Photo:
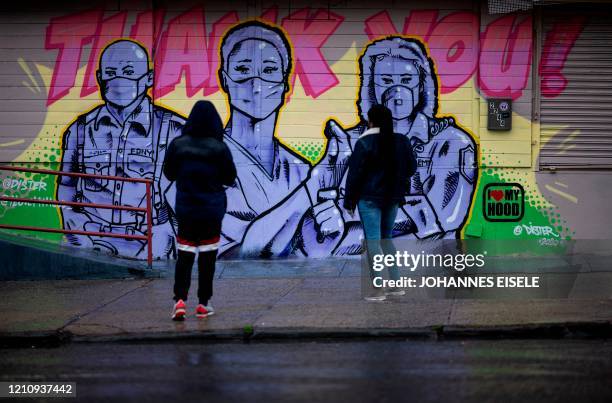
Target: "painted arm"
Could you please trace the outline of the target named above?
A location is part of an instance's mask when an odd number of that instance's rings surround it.
[[[317,243],[317,249],[325,249],[328,256],[338,243],[344,231],[344,221],[338,205],[339,193],[339,187],[343,174],[344,159],[349,157],[341,150],[350,150],[349,136],[334,122],[329,121],[327,130],[323,131],[328,139],[323,158],[316,165],[311,168],[307,178],[300,185],[278,204],[266,212],[257,217],[247,228],[242,241],[241,256],[275,256],[289,254],[294,248],[295,243],[299,241],[301,223],[309,223]]]
[[[435,155],[432,160],[433,170],[432,175],[423,186],[426,201],[416,204],[409,214],[415,221],[419,218],[412,213],[418,209],[418,216],[423,218],[423,222],[432,224],[424,236],[431,237],[455,238],[464,223],[470,207],[475,188],[475,182],[477,171],[474,163],[475,145],[472,139],[465,133],[454,127],[450,127],[442,132],[437,140],[441,142],[448,142],[448,152],[444,155]],[[436,226],[440,227],[436,231],[432,230]],[[435,216],[435,225],[432,223]]]
[[[219,253],[222,255],[240,244],[250,223],[257,218],[257,213],[250,207],[245,194],[239,177],[237,177],[233,183],[226,189],[227,203],[227,211],[223,218],[221,230],[221,237],[219,245]]]
[[[222,183],[226,186],[232,186],[236,180],[237,176],[237,170],[235,165],[233,159],[231,152],[225,143],[222,143],[224,148],[223,153],[221,167]]]
[[[357,141],[355,148],[351,156],[350,156],[348,164],[349,166],[347,174],[344,201],[344,208],[348,210],[355,210],[360,195],[365,166],[365,159],[366,157],[364,148],[362,142]]]
[[[241,219],[234,215],[227,213],[223,216],[222,227],[219,245],[219,254],[221,255],[239,244],[241,239],[250,223],[250,221]]]
[[[64,132],[62,145],[63,151],[60,171],[78,173],[82,173],[80,166],[80,158],[77,143],[77,122],[75,122]],[[63,223],[63,229],[80,230],[85,230],[84,225],[87,222],[92,220],[84,213],[82,208],[65,206],[60,209]],[[60,176],[58,180],[56,199],[64,201],[79,202],[83,201],[77,189],[79,179],[74,177],[64,176]],[[65,238],[68,243],[74,246],[93,247],[93,242],[88,236],[82,235],[66,234]]]
[[[406,193],[404,203],[398,211],[397,217],[395,221],[394,232],[394,237],[401,239],[418,239],[430,237],[441,232],[442,230],[433,207],[426,195],[410,194],[411,186],[411,177],[417,172],[417,160],[410,142],[406,136],[403,146],[406,148],[403,152],[406,156],[408,160],[407,172],[406,174],[407,182],[405,185]]]
[[[163,173],[165,177],[169,181],[175,181],[178,174],[178,170],[176,158],[176,147],[174,142],[172,141],[169,145],[167,149],[163,158]]]
[[[169,144],[165,148],[164,144],[160,144],[158,159],[155,163],[163,163],[163,167],[159,178],[155,178],[154,187],[153,191],[158,195],[154,199],[155,203],[156,219],[152,228],[152,246],[154,258],[166,258],[175,254],[175,239],[178,229],[176,228],[175,215],[173,206],[176,199],[176,179],[177,175],[176,158],[176,150],[172,141],[170,141],[180,136],[180,130],[181,126],[176,125],[168,135]],[[142,258],[146,257],[146,246],[138,256]]]
[[[311,206],[311,203],[306,184],[302,182],[292,193],[271,209],[265,212],[251,222],[245,232],[242,242],[240,254],[246,257],[270,257],[288,254],[293,239],[305,210]]]

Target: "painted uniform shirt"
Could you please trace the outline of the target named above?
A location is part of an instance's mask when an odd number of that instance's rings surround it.
[[[431,207],[426,215],[431,227],[437,226],[432,232],[448,232],[448,236],[455,237],[453,231],[459,227],[466,217],[468,212],[477,174],[474,162],[476,145],[469,135],[454,125],[450,118],[437,118],[431,119],[419,112],[407,135],[410,139],[417,162],[417,171],[411,178],[410,195],[424,195]],[[414,234],[418,231],[410,216],[415,220],[424,220],[422,213],[405,204],[397,216],[395,236]],[[360,253],[361,230],[349,232],[335,251],[336,255]],[[347,130],[352,148],[365,130],[365,125],[359,125]],[[346,178],[346,164],[340,164],[343,168],[339,194],[343,194]],[[343,157],[349,154],[349,150],[341,150]]]
[[[411,179],[411,186],[410,193],[416,195],[426,195],[433,207],[442,230],[447,231],[452,231],[458,228],[465,218],[469,209],[472,194],[474,190],[476,171],[474,160],[476,145],[466,132],[455,126],[453,120],[449,118],[438,119],[429,121],[424,115],[418,115],[409,133],[417,161],[417,170]]]
[[[232,241],[240,242],[247,226],[254,219],[280,202],[307,178],[310,165],[292,153],[275,139],[273,140],[274,152],[274,162],[271,176],[255,158],[241,145],[234,140],[230,135],[225,135],[225,141],[231,151],[237,170],[237,179],[235,185],[226,190],[228,202],[226,217],[223,222],[222,231],[226,239],[225,246],[231,246]]]
[[[153,179],[156,173],[156,164],[162,164],[167,145],[172,139],[180,134],[184,119],[170,112],[166,112],[166,124],[162,123],[164,109],[154,106],[147,96],[127,119],[123,125],[115,119],[104,104],[82,116],[69,128],[65,147],[64,163],[71,162],[69,171],[134,178],[144,178]],[[132,183],[103,179],[81,179],[76,182],[77,197],[87,202],[144,207],[146,203],[144,183]],[[128,226],[137,232],[144,230],[143,222],[145,214],[119,210],[84,208],[90,220],[83,225],[88,230],[116,232],[115,226]],[[160,184],[165,178],[162,174],[154,184],[154,203],[159,204],[170,183]],[[83,156],[79,156],[77,135],[78,125],[82,125]],[[156,217],[156,222],[168,217]],[[168,202],[174,203],[173,196]],[[120,228],[122,232],[130,229]],[[71,181],[67,178],[62,180]]]
[[[406,135],[410,138],[414,153],[417,160],[417,171],[411,179],[411,186],[410,193],[417,195],[423,194],[428,195],[435,187],[436,181],[444,182],[444,194],[435,196],[439,201],[439,207],[446,208],[457,191],[462,192],[461,186],[462,178],[470,188],[467,192],[471,193],[476,174],[474,163],[475,144],[468,135],[458,128],[454,126],[452,121],[447,118],[430,119],[420,112]],[[353,147],[362,131],[363,127],[359,126],[351,131],[351,140]],[[342,188],[346,179],[344,176],[342,183]]]
[[[429,148],[435,142],[431,143],[429,133],[429,120],[424,114],[420,113],[416,116],[415,120],[406,136],[410,138],[417,160],[417,171],[422,173],[421,177],[427,177],[431,175],[431,160],[428,147],[427,151],[423,145],[429,145]],[[363,123],[347,130],[350,137],[351,149],[341,150],[344,158],[348,158],[359,138],[363,134],[367,128]],[[346,169],[348,165],[346,163],[342,165],[342,179],[340,187],[342,195],[345,186],[346,178]],[[417,152],[417,146],[419,146]]]

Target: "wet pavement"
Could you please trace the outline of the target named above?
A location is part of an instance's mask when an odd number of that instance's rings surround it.
[[[480,297],[460,298],[452,294],[410,293],[402,297],[394,296],[381,303],[363,301],[360,259],[313,259],[280,261],[224,261],[219,263],[212,302],[218,314],[203,321],[196,320],[193,316],[195,305],[191,297],[188,302],[188,320],[179,324],[170,320],[173,281],[171,272],[161,278],[12,281],[0,282],[0,310],[3,319],[0,323],[0,345],[11,344],[15,339],[42,338],[49,336],[75,340],[177,338],[242,338],[247,328],[254,338],[305,337],[367,336],[385,334],[417,334],[432,338],[496,332],[500,335],[515,337],[531,337],[524,332],[547,333],[546,337],[561,337],[577,334],[599,337],[612,336],[612,271],[578,273],[565,297],[538,291],[534,294],[516,294],[510,299],[502,293],[479,289]]]
[[[74,343],[57,348],[0,349],[0,381],[76,381],[77,401],[96,402],[120,401],[181,402],[243,402],[247,401],[350,402],[521,402],[612,402],[612,341],[590,340],[508,340],[432,341],[379,339],[375,340],[321,340],[314,342],[203,343],[199,342],[145,343]]]

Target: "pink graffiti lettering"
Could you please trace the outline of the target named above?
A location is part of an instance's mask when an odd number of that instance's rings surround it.
[[[176,85],[180,82],[184,72],[186,80],[186,91],[187,97],[192,97],[204,88],[209,78],[209,64],[207,60],[208,51],[206,42],[204,9],[198,7],[190,10],[169,21],[167,30],[162,36],[159,53],[159,57],[156,61],[157,72],[155,82],[154,97],[162,97],[173,91]]]
[[[209,39],[208,54],[208,58],[210,66],[210,76],[207,85],[204,89],[204,95],[210,95],[218,91],[218,85],[216,73],[219,67],[219,55],[218,50],[221,39],[224,32],[239,21],[238,13],[234,12],[230,12],[223,16],[223,17],[213,24],[211,33]]]
[[[440,80],[442,93],[448,93],[452,92],[465,83],[473,74],[476,68],[475,44],[478,21],[475,14],[468,12],[457,12],[450,14],[438,21],[438,12],[434,10],[417,10],[411,12],[405,19],[402,35],[415,36],[428,43],[431,55],[435,62]],[[399,33],[394,25],[388,12],[383,11],[365,20],[365,32],[370,40]]]
[[[312,15],[309,8],[305,8],[290,15],[282,20],[282,25],[289,35],[293,43],[294,50],[295,70],[292,80],[299,77],[306,95],[316,98],[340,82],[331,69],[321,52],[321,48],[333,34],[345,18],[328,10],[319,9]]]
[[[416,36],[420,38],[426,42],[429,38],[437,20],[438,16],[438,10],[416,10],[411,12],[405,21],[403,32],[406,35]]]
[[[428,39],[431,56],[435,60],[441,83],[441,94],[450,93],[463,85],[473,74],[476,68],[476,46],[478,20],[474,14],[467,12],[458,12],[446,16],[436,24]]]
[[[465,11],[453,12],[441,17],[437,10],[414,10],[405,17],[401,32],[394,24],[388,11],[379,12],[364,20],[364,30],[370,40],[399,34],[418,37],[425,42],[435,63],[440,81],[440,93],[450,93],[466,83],[479,69],[478,82],[481,93],[486,96],[520,98],[527,84],[531,66],[532,38],[532,20],[530,16],[509,15],[501,17],[488,24],[477,43],[479,30],[477,14]],[[199,93],[210,95],[218,91],[217,73],[219,61],[218,48],[223,33],[240,19],[236,11],[227,13],[213,23],[207,36],[204,8],[198,7],[183,13],[168,22],[166,30],[162,33],[158,28],[163,26],[165,11],[160,9],[138,13],[128,35],[142,44],[151,52],[154,47],[159,50],[155,56],[155,97],[161,97],[173,91],[185,76],[187,97],[192,97]],[[53,18],[46,30],[45,49],[58,51],[48,94],[47,106],[65,97],[74,86],[84,46],[92,44],[80,94],[83,98],[97,91],[95,74],[101,49],[113,40],[123,37],[127,18],[126,12],[120,12],[104,19],[104,10],[96,9]],[[324,9],[302,8],[283,18],[281,23],[293,45],[295,67],[292,84],[298,76],[306,95],[316,98],[338,84],[339,80],[320,51],[343,21],[344,17]],[[585,17],[576,16],[556,23],[546,35],[539,69],[543,97],[556,97],[567,87],[567,80],[562,71],[569,54],[586,23]],[[262,20],[278,23],[279,15],[278,5],[265,10],[261,16]],[[480,55],[475,54],[480,46]]]
[[[520,97],[527,83],[531,64],[532,38],[532,20],[529,16],[517,25],[518,16],[503,16],[489,24],[481,39],[481,49],[479,65],[479,86],[484,94],[491,97],[510,97],[515,100]]]
[[[555,23],[550,31],[546,34],[539,71],[541,78],[541,92],[542,96],[550,98],[560,95],[566,87],[568,82],[562,71],[568,56],[575,42],[582,31],[586,21],[586,17],[580,16],[577,16]]]
[[[75,84],[75,80],[83,48],[87,44],[92,42],[97,32],[103,14],[103,10],[94,10],[67,15],[51,19],[50,23],[46,30],[45,48],[49,50],[58,48],[59,52],[55,64],[46,105],[50,105],[68,94]]]
[[[163,23],[165,12],[161,9],[153,11],[146,11],[138,14],[135,22],[132,26],[129,35],[129,37],[142,44],[148,51],[151,58],[152,51],[156,46],[160,37],[159,27],[161,27]]]
[[[405,19],[404,25],[401,33],[394,25],[388,12],[384,11],[380,12],[365,20],[365,32],[370,40],[374,40],[384,36],[400,34],[417,37],[424,41],[428,40],[436,24],[438,14],[438,10],[414,10]]]
[[[122,37],[128,13],[124,11],[116,14],[108,18],[103,20],[96,35],[91,49],[83,84],[81,90],[80,96],[83,97],[90,95],[98,90],[96,76],[96,71],[100,55],[104,47],[110,42],[118,38]]]
[[[370,40],[374,40],[380,37],[400,33],[395,26],[392,21],[387,11],[382,11],[366,19],[364,23],[365,27],[365,32]]]
[[[264,11],[261,16],[261,19],[268,22],[275,24],[277,24],[279,11],[277,6],[272,6]]]

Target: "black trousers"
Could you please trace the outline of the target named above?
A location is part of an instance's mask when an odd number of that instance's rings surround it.
[[[217,251],[198,252],[198,295],[199,303],[207,305],[213,294],[213,283]],[[178,250],[178,257],[175,272],[174,295],[174,300],[177,301],[180,299],[187,300],[189,290],[191,283],[191,274],[196,254],[188,251]]]
[[[196,255],[198,253],[198,295],[199,303],[207,305],[213,294],[213,283],[221,224],[220,220],[210,220],[207,222],[196,222],[179,220],[177,239],[178,249],[178,256],[175,269],[174,300],[177,301],[180,299],[186,301],[191,283],[191,274]]]

